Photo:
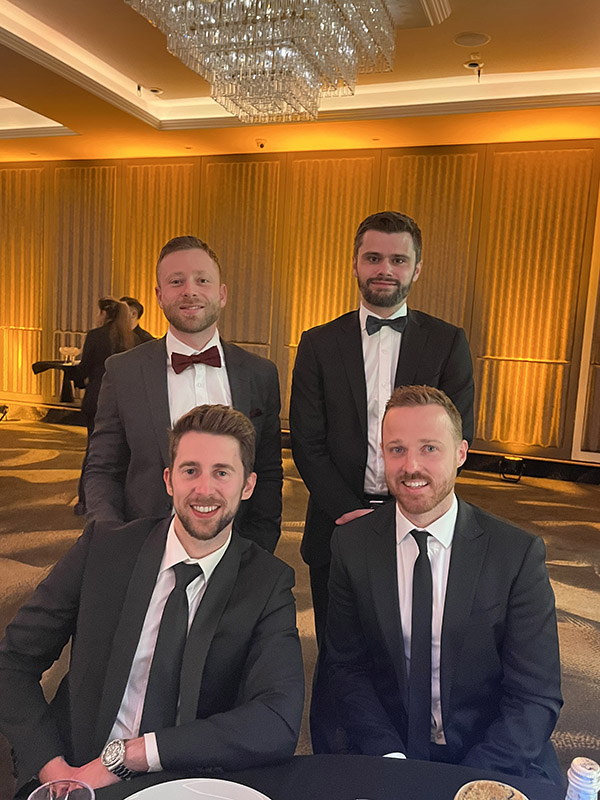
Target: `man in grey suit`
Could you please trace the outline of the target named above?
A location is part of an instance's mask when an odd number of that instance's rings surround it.
[[[191,774],[205,770],[234,770],[274,762],[294,754],[303,708],[303,667],[295,620],[292,570],[262,548],[231,531],[240,502],[252,494],[255,430],[241,413],[223,405],[205,405],[185,414],[173,428],[165,485],[174,502],[175,516],[170,519],[143,519],[124,525],[93,521],[9,625],[0,647],[0,728],[12,745],[19,788],[36,776],[43,781],[74,777],[99,788],[147,771],[178,770]],[[39,686],[41,676],[71,639],[70,667],[53,701],[48,705]]]
[[[406,300],[412,285],[422,274],[422,234],[414,219],[392,210],[369,215],[358,227],[354,243],[353,271],[361,294],[360,308],[325,324],[304,332],[299,344],[293,374],[290,415],[291,440],[294,460],[310,494],[301,552],[309,567],[317,636],[321,641],[325,623],[331,535],[336,524],[343,524],[363,514],[389,498],[380,446],[381,418],[394,386],[420,383],[440,387],[450,396],[462,415],[466,440],[471,441],[473,434],[473,382],[471,357],[464,330],[432,316],[406,307]]]
[[[562,703],[555,603],[545,564],[544,541],[455,497],[456,470],[464,463],[468,448],[458,411],[444,393],[427,385],[396,388],[388,404],[383,422],[382,445],[387,483],[395,501],[334,531],[325,657],[340,719],[354,749],[361,753],[440,761],[561,783],[561,773],[550,739]]]
[[[272,362],[221,340],[217,327],[219,315],[226,302],[227,288],[222,280],[217,256],[206,243],[191,235],[171,239],[160,252],[156,272],[156,293],[159,304],[169,322],[169,329],[165,337],[142,344],[130,351],[107,360],[85,475],[86,501],[89,520],[127,521],[146,516],[165,516],[171,513],[171,503],[162,480],[162,473],[168,462],[168,431],[182,414],[203,403],[220,403],[232,406],[249,417],[256,430],[256,462],[257,484],[252,498],[243,504],[235,527],[272,553],[280,536],[282,472],[280,422],[280,396],[277,369]]]

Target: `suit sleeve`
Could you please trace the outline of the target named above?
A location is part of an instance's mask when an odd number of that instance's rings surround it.
[[[483,739],[468,752],[462,763],[467,766],[492,770],[525,776],[528,765],[536,759],[554,729],[562,702],[560,687],[560,664],[554,596],[550,585],[545,563],[545,547],[541,538],[535,538],[529,547],[512,588],[506,622],[506,631],[502,647],[502,661],[503,671],[500,713],[487,730]]]
[[[472,358],[469,346],[463,328],[458,328],[447,360],[442,372],[438,388],[445,392],[452,401],[461,415],[463,422],[463,436],[471,446],[474,434],[474,388]]]
[[[298,739],[303,707],[304,679],[301,651],[296,628],[295,606],[292,593],[293,571],[287,567],[279,576],[253,629],[235,707],[230,710],[157,732],[156,737],[161,764],[166,770],[209,769],[237,770],[281,760],[292,756]]]
[[[380,756],[394,752],[406,752],[406,748],[377,695],[370,676],[373,671],[373,655],[370,651],[360,617],[354,590],[339,543],[340,529],[335,530],[332,540],[332,558],[329,582],[329,600],[326,635],[326,661],[331,689],[335,696],[340,719],[350,738],[351,743],[357,746],[362,754]],[[331,720],[322,720],[325,726],[331,724]]]
[[[41,767],[53,758],[68,753],[68,748],[62,740],[50,708],[45,699],[40,683],[42,675],[60,656],[63,649],[75,632],[81,582],[87,556],[89,536],[84,533],[74,546],[55,567],[17,614],[6,630],[5,636],[0,645],[0,729],[12,745],[19,787],[36,775]]]
[[[294,460],[313,501],[330,517],[333,522],[344,513],[364,507],[364,500],[349,487],[330,456],[328,446],[328,422],[325,396],[323,368],[315,352],[312,339],[309,331],[303,333],[299,344],[293,373],[290,412],[291,441]]]
[[[119,410],[117,388],[117,378],[114,367],[108,358],[100,391],[94,429],[90,442],[85,474],[85,491],[87,512],[90,520],[108,520],[125,522],[125,482],[130,456],[130,452]]]
[[[261,408],[262,415],[260,419],[261,431],[257,441],[255,460],[255,470],[257,474],[257,482],[252,496],[248,502],[248,508],[238,532],[243,536],[254,541],[269,552],[273,552],[279,539],[281,530],[282,496],[283,477],[281,447],[280,400],[279,380],[276,366],[271,362],[265,360],[265,370]]]

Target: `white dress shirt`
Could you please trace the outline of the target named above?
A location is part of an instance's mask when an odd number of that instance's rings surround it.
[[[204,404],[219,404],[231,406],[232,402],[231,392],[227,373],[222,345],[217,330],[212,338],[201,351],[195,349],[177,339],[170,328],[166,336],[168,397],[171,422],[173,426],[179,418],[196,406]],[[171,365],[171,354],[175,352],[185,355],[193,355],[207,350],[213,346],[217,346],[221,357],[222,367],[216,367],[203,364],[195,364],[188,367],[179,374],[175,373]]]
[[[381,424],[386,405],[393,391],[400,349],[402,334],[387,326],[382,327],[378,332],[370,335],[366,331],[366,322],[367,316],[379,317],[361,304],[359,314],[367,396],[367,421],[368,447],[364,486],[365,495],[384,495],[389,493],[385,478],[383,457],[381,447]],[[407,307],[404,303],[401,308],[386,319],[394,319],[407,315]]]
[[[118,714],[107,741],[117,738],[129,739],[138,737],[152,659],[157,640],[160,623],[165,604],[176,582],[175,574],[171,567],[182,561],[192,564],[199,564],[203,572],[188,585],[186,592],[188,599],[188,631],[204,594],[207,583],[216,567],[222,558],[231,540],[231,533],[224,545],[212,553],[200,559],[191,558],[177,537],[172,519],[167,536],[165,549],[153,593],[146,614]],[[151,732],[145,734],[146,755],[150,772],[162,770],[155,735]]]
[[[446,743],[441,710],[440,667],[442,624],[452,544],[458,509],[458,504],[455,495],[450,509],[441,517],[427,527],[428,537],[428,555],[431,565],[433,590],[432,603],[432,673],[431,678],[432,714],[432,742],[442,745]],[[410,671],[410,662],[413,570],[420,549],[410,532],[416,528],[400,511],[396,504],[396,526],[398,589],[407,671],[408,675]]]

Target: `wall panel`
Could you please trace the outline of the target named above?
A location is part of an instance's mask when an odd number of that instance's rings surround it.
[[[81,337],[67,335],[72,332],[82,333],[96,325],[97,299],[111,293],[116,183],[116,166],[87,166],[57,167],[54,173],[54,193],[52,211],[53,221],[53,238],[48,260],[48,281],[55,298],[53,326],[55,350],[47,358],[59,358],[58,346],[72,343],[77,344]]]
[[[423,272],[410,292],[410,305],[468,329],[470,325],[472,283],[469,279],[473,271],[477,240],[480,178],[479,166],[483,159],[483,148],[463,152],[452,149],[445,152],[436,147],[419,152],[388,151],[384,157],[384,188],[382,208],[400,211],[414,218],[421,229],[423,237]]]
[[[600,453],[600,289],[599,291],[596,305],[594,326],[590,359],[590,367],[585,407],[584,430],[582,450]]]
[[[0,168],[0,330],[2,341],[2,364],[0,368],[0,390],[13,394],[39,394],[39,380],[31,373],[31,364],[41,358],[41,342],[43,295],[45,184],[43,168]]]
[[[502,151],[492,153],[487,205],[485,240],[478,260],[474,314],[474,334],[478,404],[477,447],[494,442],[509,449],[522,444],[543,448],[555,448],[554,456],[568,455],[565,420],[568,392],[571,382],[577,306],[582,272],[593,155],[591,147],[551,149],[540,146],[540,150]]]
[[[116,296],[128,295],[136,297],[146,306],[142,326],[156,335],[162,335],[166,329],[164,318],[154,298],[155,276],[155,266],[160,249],[171,237],[187,234],[198,234],[198,207],[199,177],[198,162],[174,160],[170,163],[153,163],[125,162],[119,176],[119,189],[116,216],[117,242],[113,275],[113,291]]]
[[[352,274],[352,247],[355,230],[362,219],[375,210],[379,165],[379,153],[371,151],[347,156],[307,155],[290,157],[286,189],[287,203],[284,222],[286,239],[281,265],[286,278],[281,282],[280,311],[280,334],[283,347],[279,349],[279,362],[282,391],[283,417],[287,416],[291,373],[298,341],[304,330],[332,319],[356,307],[358,295],[355,279]]]
[[[222,266],[224,280],[228,287],[227,305],[220,318],[219,328],[226,339],[242,344],[263,344],[262,354],[269,356],[271,340],[271,320],[280,181],[283,157],[275,157],[267,159],[203,159],[202,226],[206,240],[218,255]]]

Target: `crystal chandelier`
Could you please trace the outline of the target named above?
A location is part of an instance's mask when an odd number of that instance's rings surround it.
[[[167,36],[167,49],[211,85],[211,97],[243,122],[260,123],[317,119],[320,96],[354,94],[357,73],[389,71],[392,67],[395,37],[393,20],[386,0],[124,0],[127,4],[159,28]]]

